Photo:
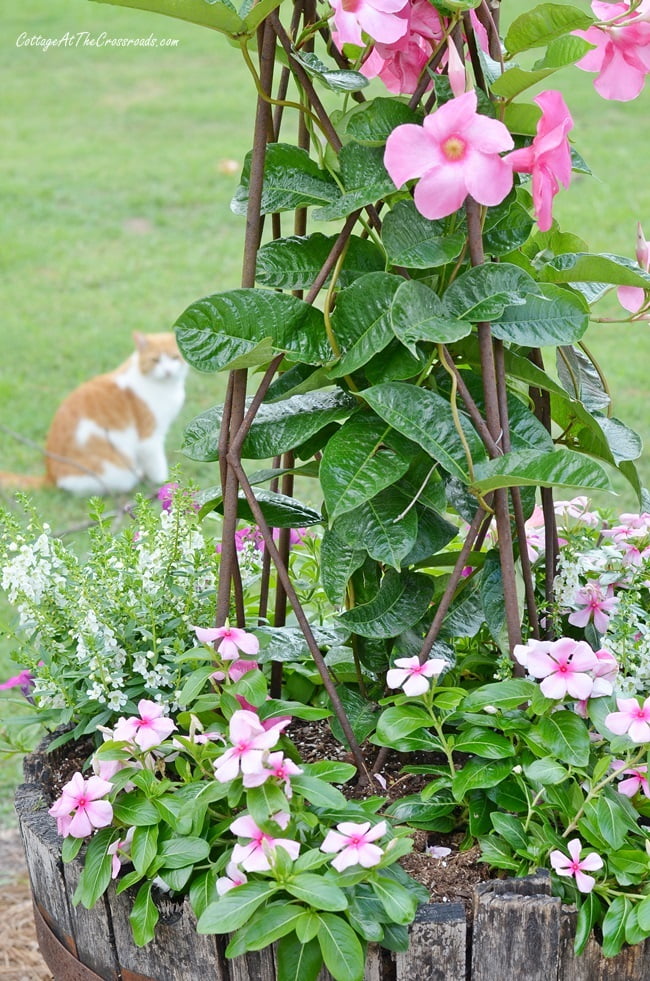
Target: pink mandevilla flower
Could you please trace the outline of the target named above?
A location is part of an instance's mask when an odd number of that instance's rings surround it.
[[[539,94],[535,101],[543,111],[537,126],[537,132],[530,146],[512,152],[505,158],[515,171],[532,174],[532,191],[535,214],[541,231],[550,230],[552,223],[552,199],[558,191],[560,182],[567,189],[571,179],[571,155],[567,135],[573,126],[573,121],[562,95],[558,91],[549,90]]]
[[[115,726],[113,736],[114,740],[125,740],[136,744],[142,751],[146,751],[158,745],[166,739],[176,727],[172,720],[163,715],[163,707],[155,702],[142,698],[138,703],[139,717],[120,718]]]
[[[240,628],[229,626],[227,622],[223,627],[209,628],[193,627],[197,638],[202,643],[210,644],[219,641],[216,650],[224,660],[236,660],[241,652],[253,657],[259,652],[259,641],[255,636]]]
[[[639,312],[646,302],[646,292],[642,287],[620,286],[617,290],[617,297],[619,302],[625,309],[634,314]],[[637,225],[636,256],[638,264],[645,273],[650,272],[650,244],[645,238],[640,221]]]
[[[240,869],[236,863],[230,861],[225,868],[226,875],[218,878],[216,882],[216,890],[219,896],[223,895],[227,892],[236,887],[242,885],[248,881],[247,877],[244,872]]]
[[[259,786],[270,778],[274,778],[284,783],[285,796],[290,799],[292,795],[291,778],[303,773],[303,770],[281,752],[281,751],[269,754],[264,763],[263,769],[244,775],[243,780],[243,785],[248,788]]]
[[[232,855],[232,862],[249,872],[258,871],[268,871],[271,867],[271,862],[274,849],[281,848],[294,860],[298,857],[300,850],[300,843],[292,839],[276,838],[261,830],[250,815],[243,815],[234,820],[230,826],[231,832],[239,837],[251,840],[246,844],[235,844]],[[291,817],[286,812],[279,812],[273,816],[272,821],[284,830],[287,826]]]
[[[429,688],[429,679],[439,676],[447,666],[447,662],[439,657],[428,660],[421,664],[417,655],[411,657],[395,659],[395,666],[388,671],[386,677],[386,682],[389,688],[403,687],[405,694],[409,696],[416,696],[424,694]]]
[[[332,861],[332,865],[340,872],[351,866],[357,864],[367,868],[377,865],[382,859],[384,850],[373,842],[387,833],[387,826],[384,820],[373,826],[368,822],[360,824],[349,822],[344,822],[337,825],[337,829],[329,831],[321,846],[321,850],[327,853],[339,853]]]
[[[276,721],[272,727],[265,729],[255,713],[247,710],[237,710],[231,717],[229,727],[230,742],[234,745],[214,762],[215,778],[222,783],[235,779],[240,772],[244,775],[263,772],[265,755],[277,742],[283,729],[289,721]]]
[[[28,696],[34,683],[33,675],[29,669],[22,669],[17,675],[10,678],[0,684],[0,690],[7,690],[16,687],[20,687],[22,694]]]
[[[367,78],[379,77],[390,92],[412,94],[416,89],[423,71],[433,52],[432,41],[438,43],[444,36],[443,27],[438,13],[427,0],[415,0],[396,15],[406,20],[409,27],[402,37],[390,44],[376,42],[360,69]]]
[[[650,741],[650,697],[646,698],[641,706],[636,698],[620,698],[616,699],[618,711],[610,713],[605,717],[605,726],[612,732],[617,735],[627,734],[633,743],[645,743]]]
[[[628,797],[633,797],[641,790],[646,798],[650,798],[650,785],[648,779],[646,764],[640,764],[635,767],[624,769],[621,774],[622,776],[631,775],[625,779],[621,780],[617,788],[620,793]],[[624,760],[612,760],[612,768],[618,770],[626,765]]]
[[[582,844],[580,840],[576,838],[567,843],[568,856],[561,851],[556,849],[550,853],[550,863],[558,876],[575,877],[577,887],[580,892],[587,893],[591,892],[595,883],[595,877],[585,874],[585,871],[596,871],[603,867],[603,860],[596,852],[591,852],[581,859]]]
[[[577,589],[573,599],[573,604],[579,608],[571,613],[568,619],[573,626],[584,627],[593,619],[594,626],[599,633],[604,633],[608,626],[611,614],[615,609],[619,601],[614,594],[613,585],[608,585],[605,589],[599,581],[590,581],[583,587]]]
[[[94,830],[110,825],[113,817],[113,809],[111,803],[102,799],[113,789],[112,784],[96,776],[92,776],[85,780],[79,771],[63,786],[61,795],[50,808],[48,813],[56,819],[59,834],[63,836],[69,835],[76,838],[84,838],[90,836]]]
[[[650,68],[650,24],[647,20],[648,15],[647,2],[632,12],[629,2],[612,3],[595,0],[591,4],[594,14],[604,23],[573,32],[596,47],[576,62],[576,67],[586,71],[599,73],[593,85],[602,97],[609,100],[629,101],[637,97],[641,91]]]
[[[408,29],[408,20],[397,16],[407,5],[404,0],[330,0],[334,13],[333,17],[335,29],[332,33],[334,42],[340,50],[346,42],[363,47],[362,31],[366,32],[375,42],[392,43],[404,36]]]
[[[469,194],[483,205],[496,205],[506,197],[513,184],[512,168],[498,153],[512,149],[513,139],[504,124],[477,112],[477,97],[473,90],[450,100],[424,119],[423,125],[406,124],[396,127],[388,137],[384,158],[386,169],[397,188],[412,178],[419,178],[414,194],[415,207],[427,219],[440,219],[458,210]]]
[[[543,679],[540,685],[541,692],[549,699],[561,699],[568,695],[573,698],[584,699],[590,697],[594,684],[594,679],[590,673],[598,666],[598,658],[588,643],[570,638],[562,638],[556,641],[541,641],[531,640],[525,645],[517,645],[514,649],[514,655],[517,661],[524,666],[533,677]]]

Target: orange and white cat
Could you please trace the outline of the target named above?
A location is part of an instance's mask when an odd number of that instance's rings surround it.
[[[164,484],[169,474],[164,442],[168,429],[183,405],[185,382],[188,366],[181,358],[174,335],[170,333],[146,334],[134,333],[136,349],[130,358],[115,370],[86,381],[66,397],[54,415],[46,441],[46,476],[41,482],[84,496],[129,492],[143,480]],[[21,484],[20,478],[12,479],[13,475],[1,475],[3,484]],[[26,478],[22,485],[34,485],[37,481]]]

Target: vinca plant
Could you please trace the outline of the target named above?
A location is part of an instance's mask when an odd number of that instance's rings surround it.
[[[91,906],[119,873],[118,890],[138,886],[132,916],[137,943],[151,939],[157,917],[154,886],[189,896],[201,931],[232,933],[231,956],[277,942],[279,979],[316,977],[323,961],[337,981],[360,980],[368,942],[402,950],[422,892],[396,863],[409,847],[408,828],[436,836],[460,832],[464,848],[479,843],[486,868],[520,876],[546,868],[557,894],[578,906],[576,950],[584,949],[594,928],[607,956],[650,935],[648,580],[650,505],[635,468],[642,442],[615,414],[604,373],[585,341],[592,309],[607,293],[620,301],[620,321],[645,324],[650,303],[647,243],[639,230],[637,258],[593,253],[577,232],[560,228],[552,213],[556,194],[569,193],[573,173],[589,174],[569,108],[552,79],[560,69],[594,72],[594,102],[637,98],[650,70],[650,2],[542,3],[520,15],[500,30],[500,3],[487,0],[279,0],[234,5],[227,0],[118,0],[120,4],[185,18],[225,36],[241,49],[256,100],[252,140],[231,205],[245,222],[241,285],[192,302],[174,324],[182,354],[197,371],[227,373],[227,398],[189,424],[183,446],[190,458],[214,466],[215,480],[198,494],[196,521],[219,528],[218,570],[210,615],[174,623],[180,669],[171,690],[122,685],[127,700],[103,704],[101,720],[77,704],[63,719],[104,740],[94,753],[95,776],[75,775],[53,806],[68,861],[86,848],[77,900]],[[288,719],[303,726],[326,717],[351,763],[301,759]],[[630,484],[639,512],[616,517],[591,510],[588,495],[610,489],[613,473]],[[421,786],[400,799],[387,793],[396,757]],[[37,680],[55,659],[46,652],[29,663]]]

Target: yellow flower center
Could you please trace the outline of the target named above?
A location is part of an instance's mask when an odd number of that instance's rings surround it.
[[[442,144],[442,151],[446,158],[451,161],[459,160],[464,155],[466,147],[465,141],[460,137],[456,135],[452,135],[445,140]]]

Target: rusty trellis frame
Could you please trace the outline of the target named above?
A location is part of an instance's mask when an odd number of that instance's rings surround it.
[[[275,626],[285,625],[288,606],[293,610],[363,780],[383,764],[387,751],[382,749],[371,766],[364,757],[289,574],[289,529],[281,529],[277,543],[243,468],[241,453],[243,443],[276,373],[282,368],[282,353],[271,361],[252,399],[247,403],[248,370],[240,369],[230,371],[219,439],[219,454],[224,513],[220,579],[215,622],[221,626],[234,610],[238,625],[244,626],[244,603],[235,536],[239,498],[242,493],[264,538],[265,548],[259,618],[268,616],[270,563],[276,568],[277,582],[273,608]],[[305,69],[295,55],[293,41],[302,27],[316,23],[315,0],[295,0],[289,34],[274,10],[258,28],[257,100],[250,171],[241,287],[250,288],[255,286],[257,256],[266,218],[261,212],[266,144],[278,141],[285,105],[302,106],[285,101],[291,75],[301,89],[304,111],[309,113],[335,154],[342,148],[339,136]],[[421,648],[420,661],[427,660],[451,604],[471,552],[480,548],[494,520],[496,527],[503,585],[509,650],[522,641],[521,620],[517,601],[514,545],[516,541],[525,589],[526,611],[532,638],[541,636],[532,571],[527,552],[523,509],[519,488],[497,490],[480,501]],[[503,343],[493,336],[488,322],[477,325],[485,410],[481,413],[445,345],[439,345],[438,355],[491,459],[510,450],[510,430],[506,393],[506,375]],[[329,275],[338,268],[362,210],[349,214],[325,262],[304,298],[309,305],[317,300]],[[547,564],[546,600],[551,600],[558,549],[552,490],[541,488],[545,525]],[[485,263],[479,206],[469,197],[466,204],[469,260],[474,267]],[[498,31],[499,0],[483,0],[476,12],[487,32],[493,54],[500,58]],[[530,396],[537,417],[550,432],[550,399],[547,391],[531,389]],[[464,19],[470,56],[478,87],[486,87],[469,18],[466,12]],[[365,221],[380,231],[382,202],[365,207]],[[350,66],[333,44],[327,28],[320,26],[331,56],[341,68]],[[409,104],[414,109],[429,89],[430,77],[426,71]],[[282,677],[281,663],[272,665],[272,695],[279,697]],[[306,234],[306,209],[295,212],[293,234]],[[297,145],[309,149],[309,132],[300,113]],[[274,95],[277,47],[284,51],[286,64],[281,68]],[[281,236],[280,214],[270,215],[273,239]],[[279,488],[284,494],[292,494],[292,474],[283,475]],[[543,368],[542,351],[532,350],[528,356],[535,366]],[[289,470],[294,460],[289,452],[274,463]],[[442,54],[438,51],[427,66],[430,71],[438,66]],[[428,95],[425,108],[430,110],[436,95]],[[550,635],[551,623],[547,616],[544,636]],[[365,96],[357,92],[352,96],[361,103]]]

